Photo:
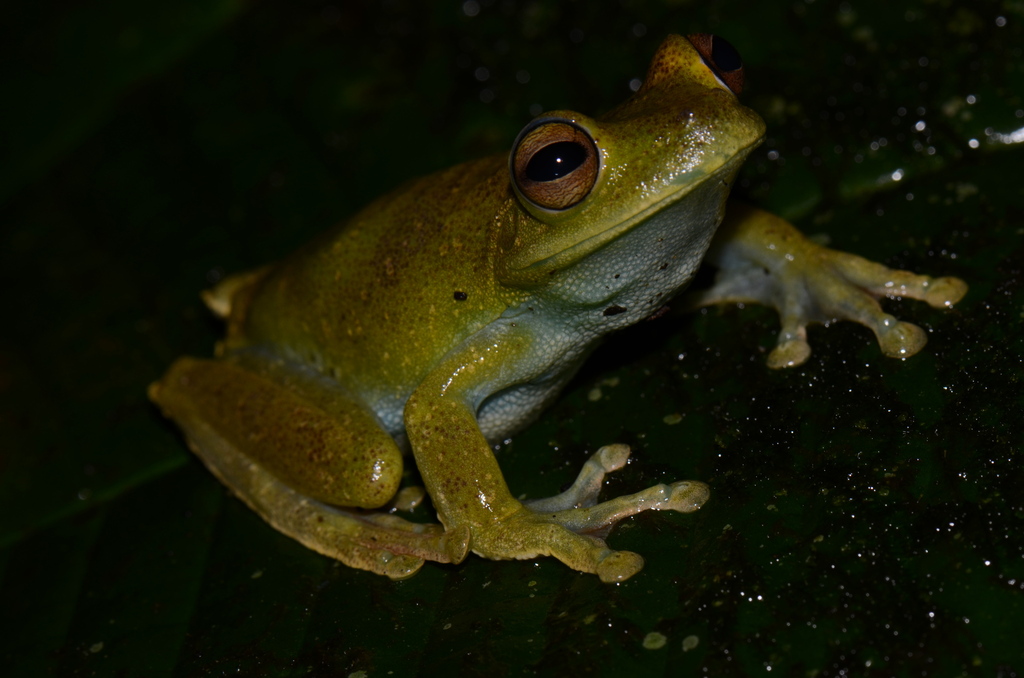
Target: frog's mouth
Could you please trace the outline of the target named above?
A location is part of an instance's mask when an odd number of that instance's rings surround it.
[[[710,181],[721,181],[723,185],[722,189],[721,208],[713,228],[717,228],[724,213],[724,207],[732,180],[752,150],[762,142],[764,136],[760,136],[747,146],[737,151],[721,165],[698,178],[693,172],[681,175],[677,181],[687,182],[668,195],[644,208],[632,216],[622,220],[614,226],[586,238],[571,246],[536,261],[518,270],[517,278],[534,279],[537,274],[545,272],[549,275],[571,266],[659,213],[664,211]]]

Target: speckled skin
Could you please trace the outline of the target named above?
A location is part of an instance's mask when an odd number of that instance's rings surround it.
[[[471,162],[407,184],[276,265],[229,279],[206,296],[211,308],[227,318],[228,330],[217,360],[180,359],[149,393],[165,412],[182,426],[191,445],[213,471],[274,526],[308,545],[352,565],[398,578],[413,573],[425,559],[458,562],[468,550],[496,559],[553,555],[572,567],[618,582],[639,571],[643,560],[634,553],[609,550],[601,537],[618,519],[648,508],[693,511],[709,496],[706,486],[692,481],[660,486],[598,504],[602,476],[625,463],[629,448],[614,445],[598,450],[567,494],[525,505],[511,495],[488,444],[523,426],[554,397],[603,335],[651,315],[691,280],[724,216],[729,187],[743,160],[764,136],[763,122],[720,82],[686,39],[671,35],[660,48],[638,93],[598,120],[570,111],[554,111],[544,118],[569,121],[590,134],[600,158],[596,182],[580,203],[562,211],[540,208],[511,179],[505,154]],[[755,298],[781,309],[785,331],[779,348],[790,357],[819,298],[788,305],[789,290],[806,286],[788,257],[774,254],[784,221],[745,207],[726,226],[734,237],[711,251],[725,274],[703,303]],[[378,508],[392,500],[402,475],[402,452],[411,449],[442,526],[416,526],[387,514],[339,508]],[[860,288],[818,277],[819,283],[837,302],[875,303]],[[792,231],[812,269],[824,251]],[[860,313],[862,323],[882,316],[876,305]],[[909,287],[933,284],[930,279],[908,275]],[[776,272],[769,282],[750,273]]]

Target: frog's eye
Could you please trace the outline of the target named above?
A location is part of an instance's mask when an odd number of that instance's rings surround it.
[[[523,130],[514,145],[510,162],[513,179],[522,196],[539,207],[554,210],[568,209],[582,201],[589,193],[596,182],[598,171],[597,150],[593,140],[585,130],[566,121],[549,119],[534,122]]]
[[[738,51],[724,38],[710,34],[694,34],[686,37],[700,55],[703,61],[712,71],[723,85],[737,95],[741,93],[744,79],[742,61]]]

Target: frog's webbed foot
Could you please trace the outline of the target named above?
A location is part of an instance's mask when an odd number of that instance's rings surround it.
[[[954,277],[936,278],[893,269],[851,254],[830,249],[805,237],[785,221],[768,213],[738,206],[722,227],[723,242],[716,244],[708,258],[720,269],[713,288],[688,295],[687,305],[691,308],[723,303],[758,303],[775,308],[780,315],[781,327],[776,346],[768,357],[769,368],[795,367],[806,361],[811,352],[807,339],[807,325],[813,322],[828,324],[837,320],[851,320],[872,329],[884,355],[896,358],[910,357],[922,349],[928,340],[923,329],[884,312],[878,302],[881,297],[908,297],[924,301],[935,308],[951,308],[967,291],[966,282]]]
[[[605,474],[623,467],[629,457],[629,446],[619,444],[602,447],[586,462],[577,479],[569,489],[557,496],[524,502],[523,510],[481,543],[474,534],[473,550],[486,555],[495,548],[523,559],[543,555],[551,555],[577,570],[596,573],[604,582],[616,582],[628,579],[643,567],[643,558],[634,552],[609,550],[603,538],[620,520],[646,510],[674,510],[680,512],[696,511],[710,497],[709,489],[704,483],[688,481],[656,485],[636,493],[599,503],[597,499]]]

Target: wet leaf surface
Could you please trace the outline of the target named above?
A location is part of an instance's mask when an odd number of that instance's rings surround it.
[[[467,673],[746,675],[1011,676],[1024,669],[1024,502],[1021,498],[1024,208],[1019,176],[1024,150],[1010,135],[1024,127],[1024,14],[1017,5],[998,3],[707,3],[399,2],[385,3],[181,3],[176,11],[109,1],[87,13],[68,4],[7,10],[2,77],[17,103],[8,110],[0,185],[0,274],[6,289],[0,350],[0,598],[4,675],[410,675],[438,669]],[[613,532],[611,544],[644,554],[646,569],[623,585],[607,586],[549,560],[432,565],[400,584],[340,567],[274,532],[221,488],[147,402],[144,389],[178,354],[209,355],[220,331],[196,293],[222,275],[274,260],[403,180],[508,147],[520,127],[540,111],[566,107],[595,114],[623,100],[666,32],[725,34],[745,57],[748,85],[743,99],[767,119],[770,135],[745,168],[735,194],[792,218],[805,232],[827,234],[833,245],[891,265],[967,279],[972,291],[951,313],[896,299],[886,308],[930,331],[926,352],[902,363],[882,357],[867,330],[844,323],[810,332],[814,355],[804,367],[779,373],[763,367],[778,321],[762,308],[729,308],[647,322],[609,339],[545,416],[497,452],[514,493],[537,497],[557,492],[599,445],[620,441],[634,446],[634,462],[608,482],[608,496],[671,479],[698,478],[712,485],[712,499],[697,515],[642,514]]]

